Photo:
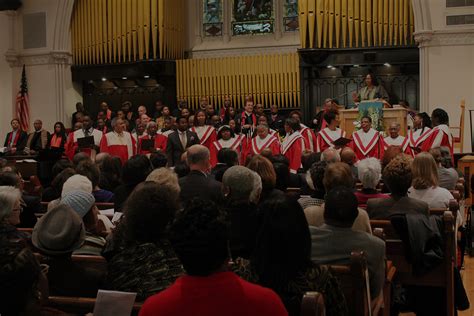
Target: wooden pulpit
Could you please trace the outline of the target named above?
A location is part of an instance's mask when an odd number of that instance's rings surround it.
[[[407,135],[407,109],[400,107],[395,108],[389,108],[383,109],[383,119],[385,131],[387,135],[391,123],[396,122],[400,124],[400,135],[405,136]],[[359,115],[358,109],[349,109],[345,110],[339,110],[340,124],[340,128],[346,131],[347,137],[352,137],[352,133],[355,131],[355,127],[354,122],[356,122]]]

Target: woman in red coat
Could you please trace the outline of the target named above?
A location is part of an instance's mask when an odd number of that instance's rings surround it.
[[[199,110],[195,113],[194,120],[194,126],[189,129],[198,135],[200,142],[200,144],[206,146],[210,151],[217,137],[215,129],[212,125],[206,125],[206,114],[204,110]]]

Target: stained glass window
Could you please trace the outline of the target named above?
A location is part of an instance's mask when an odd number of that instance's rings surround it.
[[[284,29],[287,32],[296,31],[299,29],[298,16],[298,0],[285,0],[284,9],[283,19]]]
[[[232,10],[232,34],[235,35],[258,34],[273,33],[274,29],[274,19],[273,0],[234,0]]]
[[[222,10],[222,0],[204,0],[203,3],[204,4],[203,11],[203,20],[204,36],[221,36],[222,34],[223,19]]]

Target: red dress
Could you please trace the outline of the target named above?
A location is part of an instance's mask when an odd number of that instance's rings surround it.
[[[166,153],[166,151],[167,137],[162,134],[156,134],[153,138],[155,143],[154,148],[164,153]],[[140,137],[138,141],[138,153],[142,154],[146,154],[150,153],[150,151],[141,149],[142,140],[149,139],[151,139],[149,135],[145,135],[141,137]]]
[[[217,156],[219,151],[224,148],[228,148],[232,149],[237,152],[240,162],[241,151],[241,147],[242,137],[239,135],[236,136],[227,140],[220,139],[214,142],[211,148],[210,153],[210,161],[212,168],[216,165],[218,161]]]
[[[334,148],[334,146],[333,142],[342,137],[346,137],[346,133],[342,129],[338,128],[337,127],[335,131],[333,131],[326,127],[327,128],[321,129],[316,138],[316,152],[325,152],[323,151],[329,148]]]
[[[378,159],[382,159],[384,152],[384,143],[383,136],[377,131],[371,128],[366,134],[362,129],[353,133],[353,139],[350,145],[354,151],[358,160],[361,160],[370,157],[374,157]]]
[[[201,145],[206,146],[210,151],[212,147],[217,138],[216,132],[214,127],[209,125],[204,125],[206,126],[195,126],[190,129],[190,130],[194,132],[198,135],[200,142]]]
[[[115,132],[110,132],[103,136],[101,141],[100,148],[101,152],[105,152],[108,153],[112,156],[116,156],[120,158],[123,164],[131,157],[136,154],[136,141],[129,132],[125,132],[120,136]]]
[[[288,158],[289,162],[289,168],[291,173],[297,173],[297,171],[301,166],[301,159],[302,153],[305,147],[304,142],[304,138],[297,130],[290,135],[287,135],[281,145],[281,152],[284,156]]]

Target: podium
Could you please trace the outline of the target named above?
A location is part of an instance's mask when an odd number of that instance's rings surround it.
[[[390,124],[395,122],[400,124],[400,135],[406,136],[407,132],[407,109],[401,107],[399,108],[387,108],[383,109],[383,120],[384,124],[385,132],[388,136],[388,131]],[[346,110],[339,110],[340,124],[340,128],[346,131],[347,137],[352,137],[352,133],[355,131],[355,127],[354,123],[357,119],[359,115],[359,109],[348,109]]]

